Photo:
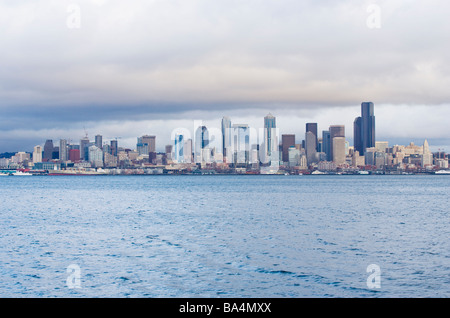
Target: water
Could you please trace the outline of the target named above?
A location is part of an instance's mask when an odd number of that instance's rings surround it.
[[[448,214],[450,177],[446,176],[116,176],[70,177],[5,177],[0,180],[0,297],[284,297],[450,297],[450,227]],[[369,288],[367,267],[375,263],[380,269],[380,288]],[[79,281],[68,281],[67,267],[79,266]]]

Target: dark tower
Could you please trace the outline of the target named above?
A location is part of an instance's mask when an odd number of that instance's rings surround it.
[[[374,105],[372,102],[363,102],[361,105],[361,119],[362,117],[361,126],[361,133],[362,151],[361,155],[365,153],[366,149],[371,147],[375,147],[375,126]]]

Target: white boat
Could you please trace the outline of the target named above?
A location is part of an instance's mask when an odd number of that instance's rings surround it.
[[[450,174],[450,170],[438,170],[440,171],[436,171],[435,174]]]
[[[362,171],[364,170],[360,171],[359,170],[358,174],[363,175],[367,175],[370,173],[367,171]]]
[[[32,176],[32,174],[27,172],[17,171],[11,174],[14,176]]]

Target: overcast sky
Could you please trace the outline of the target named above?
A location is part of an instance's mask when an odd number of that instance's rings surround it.
[[[449,123],[450,113],[450,19],[450,1],[382,1],[218,0],[155,0],[151,1],[87,0],[82,1],[46,0],[2,0],[0,4],[0,151],[31,151],[34,145],[43,145],[46,139],[68,139],[77,144],[86,130],[92,140],[95,134],[102,134],[105,140],[120,137],[119,145],[134,147],[138,136],[145,134],[156,135],[159,150],[169,143],[172,130],[179,127],[193,130],[194,120],[201,120],[211,126],[220,127],[220,117],[227,115],[236,123],[245,123],[259,129],[263,124],[263,117],[269,112],[276,116],[280,133],[296,133],[298,143],[304,138],[306,122],[318,122],[320,131],[332,124],[345,124],[348,140],[353,138],[352,125],[354,118],[359,115],[361,102],[372,101],[375,105],[377,140],[395,143],[422,142],[427,137],[432,149],[443,148],[450,151]]]

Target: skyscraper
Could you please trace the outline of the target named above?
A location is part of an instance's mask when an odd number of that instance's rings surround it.
[[[250,144],[250,136],[249,129],[248,125],[244,124],[235,124],[232,126],[233,130],[233,164],[249,164]]]
[[[340,164],[344,164],[346,162],[345,143],[345,137],[334,137],[332,142],[333,154],[333,159],[332,161],[338,165]]]
[[[195,158],[194,158],[196,163],[200,163],[202,162],[202,158],[204,151],[202,150],[206,149],[209,144],[209,134],[207,129],[206,126],[199,126],[196,131],[195,135],[194,148],[195,146],[194,154]]]
[[[271,158],[272,154],[276,152],[278,146],[276,140],[276,130],[275,132],[276,126],[276,119],[273,115],[269,113],[265,118],[264,116],[264,137],[265,155],[267,158]]]
[[[329,127],[330,137],[330,157],[333,162],[334,160],[334,152],[333,139],[337,137],[344,137],[345,139],[345,126],[343,125],[333,125]],[[345,143],[344,145],[344,152],[345,150]]]
[[[293,134],[283,134],[282,137],[282,161],[285,162],[289,162],[289,148],[292,146],[296,147],[295,146],[295,135]]]
[[[95,138],[95,146],[101,149],[102,149],[103,146],[102,141],[102,136],[100,135],[96,135]]]
[[[184,143],[185,145],[184,136],[181,134],[177,134],[175,135],[174,150],[174,160],[178,163],[183,163],[184,161]]]
[[[354,148],[356,152],[357,150],[361,156],[363,153],[362,133],[362,118],[360,117],[356,117],[353,124],[354,134]]]
[[[112,155],[117,157],[118,153],[118,141],[116,140],[112,140],[110,141],[111,155]]]
[[[53,157],[54,146],[53,145],[53,141],[49,139],[50,140],[46,140],[44,147],[43,162],[51,161]]]
[[[89,159],[89,148],[90,142],[88,136],[84,137],[80,140],[80,159],[83,161],[88,161]]]
[[[223,117],[222,122],[222,148],[223,158],[225,162],[229,162],[227,161],[231,159],[231,156],[229,159],[228,157],[233,154],[228,154],[227,151],[231,146],[232,141],[231,130],[231,121],[229,117]]]
[[[316,143],[317,137],[313,132],[309,131],[307,131],[305,135],[305,149],[307,160],[307,164],[309,165],[312,163],[316,162],[316,156],[317,150],[316,152],[317,147]]]
[[[318,128],[317,123],[306,123],[306,133],[309,132],[311,132],[315,137],[316,151],[318,151]],[[305,141],[306,143],[306,138]]]
[[[323,131],[322,134],[322,153],[323,151],[326,155],[326,160],[328,161],[332,161],[331,152],[331,136],[329,131]]]
[[[42,154],[42,147],[39,145],[38,145],[34,147],[33,158],[33,162],[36,163],[42,162],[43,157]]]
[[[67,140],[63,139],[60,140],[59,153],[59,158],[62,162],[66,162],[68,159],[68,153]]]
[[[367,148],[375,147],[375,126],[374,105],[372,102],[363,102],[361,105],[361,132],[362,148],[363,154]]]

